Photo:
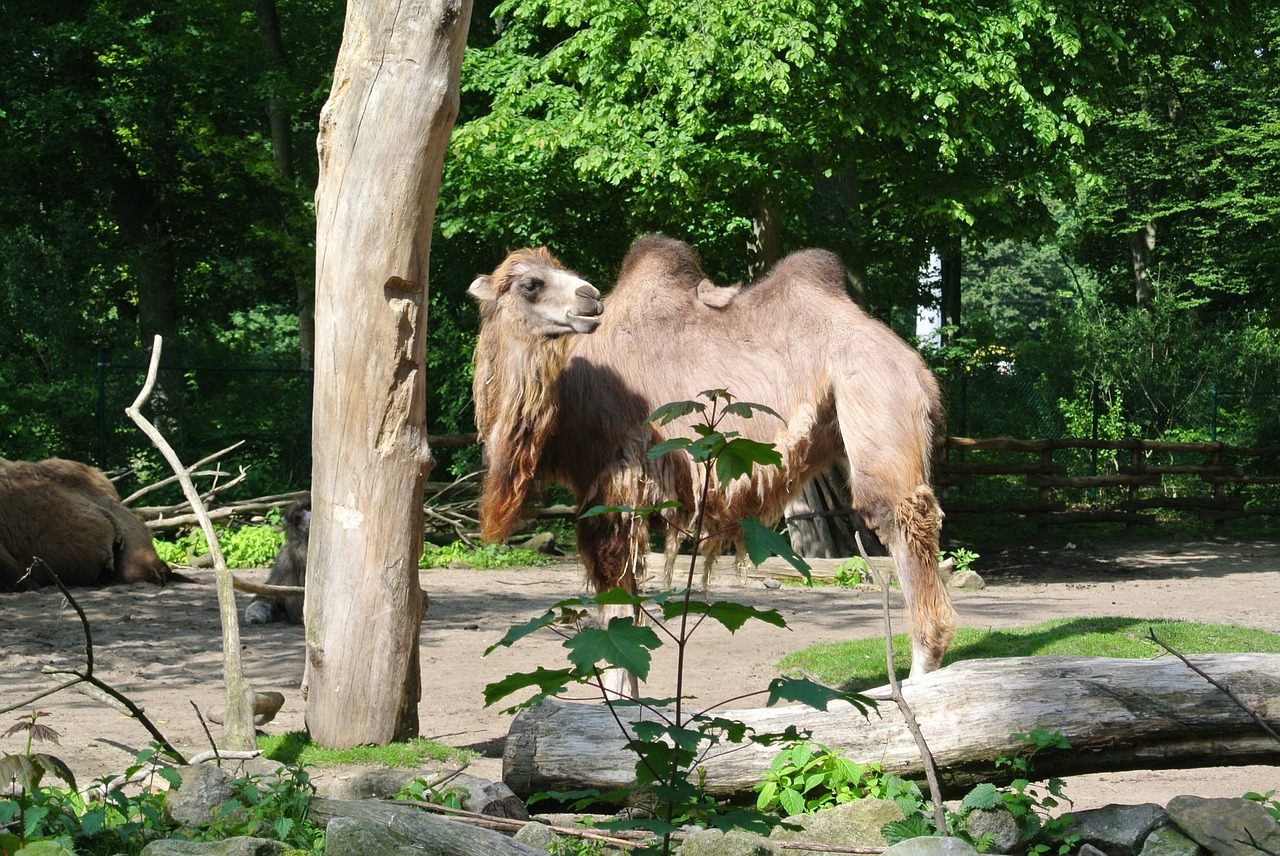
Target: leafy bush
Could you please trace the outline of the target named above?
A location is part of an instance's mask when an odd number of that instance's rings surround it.
[[[907,816],[920,811],[924,798],[916,785],[892,774],[886,774],[879,765],[858,764],[819,744],[810,742],[796,742],[788,745],[777,755],[761,782],[754,789],[758,791],[757,806],[759,810],[789,816],[811,812],[865,798],[887,799],[896,802]]]
[[[552,561],[550,557],[527,548],[512,548],[498,544],[486,544],[476,548],[460,541],[444,546],[426,544],[418,566],[425,569],[445,568],[456,562],[478,569],[493,569],[545,565]]]
[[[285,535],[273,526],[260,525],[229,528],[215,527],[215,532],[229,568],[237,569],[270,567],[276,554],[285,542]],[[173,541],[156,540],[155,545],[158,553],[162,559],[170,564],[186,565],[209,552],[209,546],[202,530],[197,528]]]

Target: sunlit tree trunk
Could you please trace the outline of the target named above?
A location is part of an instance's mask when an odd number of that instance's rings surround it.
[[[423,602],[416,569],[422,543],[422,495],[433,461],[426,444],[424,363],[427,326],[429,248],[443,159],[458,107],[458,78],[471,9],[470,0],[350,0],[330,96],[322,113],[318,146],[315,397],[313,423],[313,508],[306,607],[307,672],[304,683],[308,727],[317,743],[341,747],[406,738],[417,734],[418,638]]]

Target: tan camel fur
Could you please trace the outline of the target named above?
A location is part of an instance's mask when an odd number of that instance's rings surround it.
[[[747,515],[775,523],[789,498],[842,454],[848,458],[853,503],[894,557],[912,625],[913,675],[937,669],[954,632],[956,616],[938,568],[939,509],[930,482],[934,438],[942,431],[942,413],[937,382],[916,352],[847,297],[843,266],[832,253],[804,250],[784,258],[764,279],[710,304],[697,296],[708,289],[699,262],[689,246],[664,236],[647,236],[632,245],[613,291],[587,324],[593,290],[543,251],[520,251],[471,286],[484,314],[476,354],[475,394],[478,423],[490,468],[482,493],[481,520],[485,538],[502,539],[516,522],[535,478],[560,483],[575,491],[581,509],[602,505],[634,507],[674,499],[691,512],[696,507],[689,458],[672,453],[650,462],[646,450],[661,438],[692,435],[688,419],[658,429],[643,421],[660,404],[697,398],[703,390],[726,389],[739,401],[768,405],[785,421],[763,415],[724,422],[721,429],[775,445],[784,460],[780,468],[758,468],[753,478],[718,487],[707,500],[708,531],[716,531]],[[594,591],[621,585],[632,592],[643,575],[649,523],[638,515],[612,514],[578,521],[578,547]]]
[[[0,459],[0,590],[32,589],[51,584],[53,573],[68,587],[115,583],[149,582],[164,585],[171,571],[156,553],[149,530],[121,501],[114,487],[100,470],[77,462],[54,458],[38,462],[19,462]],[[23,579],[28,568],[34,567],[31,576]]]

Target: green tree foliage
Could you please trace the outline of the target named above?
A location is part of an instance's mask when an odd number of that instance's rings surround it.
[[[295,280],[310,279],[314,157],[293,157],[302,167],[294,180],[278,175],[264,108],[269,94],[286,103],[299,129],[298,152],[312,150],[320,86],[331,69],[341,17],[339,5],[328,0],[280,1],[285,38],[300,46],[286,69],[274,64],[263,47],[256,18],[237,3],[180,1],[158,5],[127,2],[48,3],[22,0],[8,5],[1,43],[9,63],[0,90],[0,167],[7,176],[0,207],[0,454],[28,458],[54,453],[90,460],[94,457],[93,376],[96,349],[106,348],[117,362],[137,361],[155,333],[165,334],[170,361],[224,366],[227,359],[296,365]],[[206,427],[182,408],[225,392],[204,387],[200,376],[162,378],[173,421],[198,434]],[[132,439],[113,447],[111,464],[127,463],[141,444]],[[111,429],[121,428],[124,399],[111,400]],[[204,453],[225,437],[201,434],[192,445]],[[273,395],[258,387],[258,404]]]

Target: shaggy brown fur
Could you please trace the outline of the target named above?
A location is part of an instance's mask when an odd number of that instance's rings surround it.
[[[784,258],[765,279],[711,305],[697,296],[708,291],[697,257],[687,245],[659,235],[636,241],[606,302],[602,324],[592,335],[546,338],[528,334],[516,305],[486,305],[477,356],[476,399],[490,467],[501,472],[513,469],[573,488],[581,506],[639,504],[674,498],[691,510],[694,500],[690,467],[675,454],[650,462],[645,453],[656,437],[691,436],[687,419],[655,430],[643,421],[659,404],[696,398],[703,390],[725,388],[739,401],[765,404],[783,416],[785,423],[766,415],[726,421],[720,429],[776,445],[784,463],[714,491],[708,502],[709,532],[749,515],[776,522],[789,498],[842,454],[849,459],[852,503],[893,554],[913,621],[913,674],[937,668],[954,631],[955,614],[936,566],[940,513],[930,483],[934,436],[941,431],[942,415],[937,382],[916,353],[884,325],[865,314],[846,294],[843,266],[832,253],[807,249]],[[595,590],[622,584],[632,590],[648,547],[645,521],[611,514],[579,523],[579,548]],[[482,514],[487,538],[504,536],[525,496],[509,493],[510,478],[487,480]],[[507,373],[485,371],[493,383],[482,384],[481,367],[508,366]]]
[[[31,589],[52,584],[52,573],[68,586],[96,585],[113,582],[130,583],[143,581],[163,585],[170,576],[170,568],[157,556],[149,530],[122,503],[113,485],[99,469],[72,461],[54,458],[38,462],[17,462],[0,459],[0,590]],[[33,573],[26,580],[21,579],[34,564]]]

